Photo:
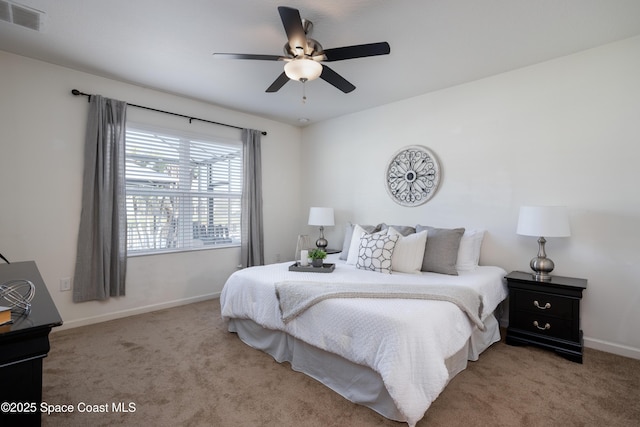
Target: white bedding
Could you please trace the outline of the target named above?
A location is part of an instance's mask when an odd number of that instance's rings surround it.
[[[283,331],[307,343],[361,365],[367,366],[379,373],[391,397],[409,425],[415,425],[423,416],[430,405],[445,387],[449,378],[445,360],[463,348],[476,326],[455,304],[443,301],[395,299],[330,299],[319,302],[288,323],[283,323],[275,291],[275,282],[293,281],[398,284],[419,286],[423,284],[461,286],[471,287],[481,295],[483,309],[481,316],[484,320],[508,294],[503,279],[507,272],[498,267],[482,266],[472,271],[460,272],[460,276],[451,276],[434,273],[411,274],[401,273],[385,274],[360,270],[333,257],[328,261],[337,263],[333,273],[305,273],[288,271],[289,262],[245,269],[234,273],[227,281],[221,295],[221,307],[223,319],[250,319],[266,328]]]

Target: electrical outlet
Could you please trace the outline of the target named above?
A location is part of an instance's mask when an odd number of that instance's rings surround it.
[[[60,291],[70,291],[71,289],[71,278],[67,278],[61,278],[60,281]]]
[[[281,256],[278,252],[275,256],[275,259],[276,263],[280,263],[281,261]]]

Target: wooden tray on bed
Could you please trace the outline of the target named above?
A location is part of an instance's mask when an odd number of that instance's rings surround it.
[[[335,268],[335,264],[331,263],[324,263],[322,267],[314,267],[311,265],[306,266],[302,266],[297,262],[289,266],[289,271],[307,272],[318,273],[331,273]]]

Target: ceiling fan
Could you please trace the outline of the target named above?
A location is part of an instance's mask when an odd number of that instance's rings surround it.
[[[286,84],[290,79],[300,81],[304,83],[319,77],[345,93],[353,91],[355,86],[327,66],[320,63],[389,54],[391,49],[387,42],[372,43],[328,49],[323,49],[319,42],[309,37],[313,26],[312,22],[301,18],[298,10],[290,7],[280,6],[278,9],[288,40],[284,47],[285,56],[254,54],[224,53],[213,53],[217,58],[277,61],[285,61],[284,71],[266,90],[266,92],[276,92]]]

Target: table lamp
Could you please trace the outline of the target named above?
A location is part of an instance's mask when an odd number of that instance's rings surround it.
[[[520,208],[517,230],[517,234],[527,236],[538,236],[538,255],[530,260],[530,266],[534,273],[535,280],[542,281],[547,281],[551,280],[550,272],[554,269],[555,265],[551,259],[547,258],[545,250],[546,237],[570,237],[570,229],[568,215],[565,206],[524,206]]]
[[[311,225],[320,226],[320,235],[316,242],[316,246],[320,249],[326,250],[328,243],[324,236],[324,226],[334,226],[334,209],[327,207],[312,207],[310,208],[308,224]]]

